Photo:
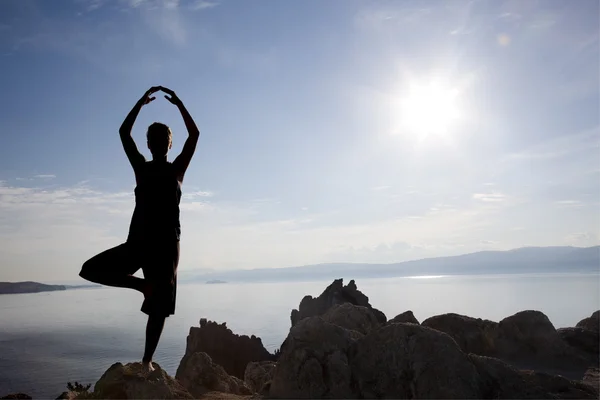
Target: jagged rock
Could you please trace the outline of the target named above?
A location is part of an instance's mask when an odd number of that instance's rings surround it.
[[[291,329],[281,349],[281,355],[274,371],[269,393],[271,397],[278,398],[352,398],[351,381],[351,372],[347,354],[351,346],[355,341],[349,330],[343,328],[326,321],[320,317],[309,317],[301,320]]]
[[[355,306],[349,303],[345,303],[340,305],[335,305],[326,312],[322,317],[326,321],[338,326],[351,330],[366,334],[379,326],[379,322],[369,308],[362,306]]]
[[[15,394],[10,394],[0,398],[1,399],[21,399],[25,400],[32,399],[32,397],[26,394],[22,393],[13,393]]]
[[[573,398],[597,398],[598,392],[591,386],[561,377],[527,371],[520,371],[500,360],[464,353],[457,344],[448,334],[426,327],[410,323],[396,323],[382,326],[354,340],[350,331],[326,321],[321,317],[310,317],[302,320],[291,329],[282,349],[281,357],[274,371],[269,396],[275,398],[550,398],[554,399]]]
[[[452,337],[458,344],[463,351],[467,353],[474,353],[480,355],[495,356],[495,333],[498,324],[492,321],[475,318],[452,313],[432,317],[423,321],[421,325],[446,333]]]
[[[557,329],[558,335],[570,346],[580,350],[590,356],[592,360],[596,360],[595,364],[598,364],[598,358],[600,351],[600,335],[598,331],[592,331],[587,329],[574,327],[576,328],[563,328]]]
[[[398,315],[392,319],[388,321],[388,324],[395,323],[413,323],[418,325],[420,323],[419,322],[416,318],[411,310],[409,310],[405,312]]]
[[[576,324],[576,327],[598,332],[600,331],[600,310],[594,312],[591,316],[582,320]]]
[[[356,342],[356,348],[351,357],[351,365],[359,398],[479,398],[477,375],[476,369],[450,336],[441,332],[414,324],[396,323],[380,328]]]
[[[598,391],[600,391],[600,369],[596,367],[594,368],[589,368],[584,375],[583,382],[593,387]]]
[[[141,363],[137,362],[127,364],[115,363],[105,372],[95,385],[93,393],[90,397],[100,399],[193,399],[192,395],[178,382],[167,374],[158,364],[153,363],[155,370],[149,374],[144,374]]]
[[[267,361],[261,362],[251,362],[247,365],[244,377],[244,381],[250,390],[255,393],[263,394],[268,393],[276,364],[275,362]]]
[[[210,356],[202,352],[198,352],[190,354],[186,354],[182,359],[176,373],[176,378],[181,384],[186,389],[195,397],[201,396],[208,392],[216,391],[217,392],[245,395],[251,394],[251,392],[246,386],[244,382],[238,378],[230,375],[225,371],[223,367],[213,362]]]
[[[294,309],[291,313],[291,323],[293,328],[299,321],[305,318],[315,316],[320,316],[324,314],[333,306],[348,303],[353,305],[366,307],[370,309],[380,324],[386,323],[387,319],[384,313],[372,307],[369,303],[368,297],[358,290],[353,279],[345,287],[343,284],[343,279],[337,279],[325,289],[321,295],[315,298],[309,295],[305,296],[301,302],[298,310]]]
[[[218,324],[203,318],[200,321],[200,327],[191,327],[187,339],[187,343],[185,355],[190,355],[203,352],[209,355],[212,360],[217,364],[223,367],[227,373],[243,380],[246,367],[249,362],[264,361],[274,361],[276,357],[265,349],[260,338],[253,335],[249,337],[245,335],[237,335],[227,328],[226,323]]]

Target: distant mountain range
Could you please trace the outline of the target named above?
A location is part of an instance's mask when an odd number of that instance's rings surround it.
[[[348,263],[333,263],[280,268],[270,268],[243,270],[229,270],[219,271],[215,269],[183,271],[178,272],[178,282],[183,283],[199,283],[214,284],[242,282],[270,282],[331,280],[339,278],[351,279],[370,278],[386,278],[410,276],[508,274],[545,273],[600,273],[600,246],[584,248],[565,247],[528,247],[505,251],[485,251],[456,256],[431,258],[388,264]],[[0,294],[32,293],[83,288],[99,288],[103,286],[92,284],[68,285],[50,285],[30,281],[26,282],[0,282]]]
[[[179,272],[178,276],[179,282],[204,282],[218,280],[230,282],[258,282],[327,280],[343,277],[348,279],[371,278],[386,278],[408,276],[439,275],[517,274],[530,273],[581,273],[600,272],[600,246],[584,248],[563,246],[565,247],[528,247],[505,251],[485,251],[456,256],[431,258],[388,264],[344,263],[334,263],[282,268],[269,268],[245,270],[209,271],[197,270]]]

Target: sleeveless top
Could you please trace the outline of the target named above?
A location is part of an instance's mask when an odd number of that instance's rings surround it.
[[[172,163],[165,161],[149,161],[142,164],[136,171],[137,185],[135,189],[135,207],[131,222],[127,242],[152,242],[179,241],[181,232],[180,223],[180,210],[179,206],[182,193],[181,184],[178,180]]]

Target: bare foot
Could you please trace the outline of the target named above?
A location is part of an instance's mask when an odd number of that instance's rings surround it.
[[[155,370],[153,366],[152,367],[152,362],[146,362],[142,361],[142,372],[145,373],[150,373],[154,371]]]

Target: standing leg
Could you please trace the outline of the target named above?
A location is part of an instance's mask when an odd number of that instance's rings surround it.
[[[139,262],[135,259],[131,245],[125,243],[105,251],[93,257],[84,263],[79,274],[81,277],[91,282],[109,286],[128,288],[137,290],[143,293],[147,292],[147,286],[144,279],[132,276],[140,267]]]
[[[166,316],[159,314],[149,314],[146,330],[146,337],[145,350],[142,362],[143,367],[148,371],[153,371],[152,360],[153,355],[157,347],[165,322]]]
[[[148,321],[146,329],[146,337],[145,352],[142,361],[144,368],[148,371],[155,370],[152,366],[152,358],[157,346],[164,326],[165,320],[168,316],[174,314],[176,291],[176,275],[179,258],[179,242],[167,242],[152,247],[153,251],[146,253],[149,257],[147,262],[144,263],[144,275],[151,288],[142,306],[141,311],[148,315]]]

